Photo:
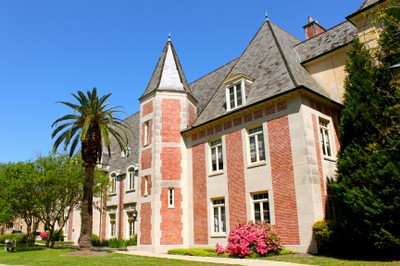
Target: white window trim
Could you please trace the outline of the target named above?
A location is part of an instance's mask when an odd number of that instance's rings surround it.
[[[214,175],[218,174],[223,173],[225,164],[224,161],[224,147],[222,138],[218,139],[214,139],[209,142],[209,162],[210,167],[209,169],[210,175]],[[213,149],[216,149],[216,165],[217,169],[215,171],[213,168],[213,161],[212,156]],[[220,146],[221,148],[221,153],[222,167],[223,168],[219,169],[219,166],[218,149]],[[219,141],[221,142],[216,145],[212,146],[212,143]]]
[[[325,159],[334,159],[333,153],[334,154],[332,142],[331,127],[331,121],[320,117],[318,121],[320,143],[319,143],[322,154]],[[331,152],[330,153],[330,154],[327,153]],[[329,146],[329,151],[328,149]]]
[[[127,171],[126,176],[127,176],[126,181],[127,179],[126,189],[127,187],[126,192],[136,191],[137,183],[137,177],[138,175],[136,174],[138,169],[136,168],[138,167],[130,166]],[[131,187],[131,174],[133,174],[133,187]]]
[[[215,237],[224,236],[224,238],[227,234],[227,229],[228,231],[226,219],[227,221],[227,216],[226,203],[225,198],[214,198],[212,199],[211,200],[211,216],[210,214],[211,220],[211,236]],[[219,229],[217,233],[215,229],[214,210],[218,208],[218,219]],[[222,206],[224,209],[224,213],[225,217],[223,222],[222,217]],[[224,203],[215,203],[215,201],[219,201],[217,200],[224,200]],[[223,231],[223,230],[225,226],[225,231]]]
[[[175,193],[174,188],[168,188],[168,208],[174,208],[175,197]]]
[[[244,79],[240,79],[240,80],[226,85],[226,105],[227,111],[233,110],[245,105],[246,101],[245,86],[245,81]],[[241,89],[241,97],[242,101],[240,105],[237,104],[237,91],[236,86],[239,85],[240,83]],[[231,106],[230,93],[230,89],[233,88],[234,88],[234,100],[235,106],[233,107]]]
[[[251,205],[252,215],[252,221],[255,222],[265,222],[265,219],[263,209],[263,205],[260,203],[267,202],[268,206],[268,216],[269,214],[268,220],[270,221],[266,221],[270,224],[271,224],[271,213],[270,200],[270,196],[268,191],[260,191],[262,192],[257,192],[251,193],[251,201],[252,207]],[[260,205],[260,209],[261,221],[256,221],[255,216],[255,204],[259,204]],[[254,196],[262,194],[266,194],[265,193],[267,194],[267,198],[265,199],[254,199]]]
[[[145,182],[144,187],[144,197],[147,197],[148,195],[148,176],[144,176],[144,184]]]
[[[250,167],[253,166],[264,165],[266,162],[266,155],[267,157],[266,150],[266,143],[265,138],[264,129],[263,125],[259,125],[254,127],[249,128],[246,130],[247,136],[247,152],[248,164]],[[253,137],[257,138],[256,139],[255,144],[256,145],[255,149],[256,155],[256,161],[252,162],[251,153],[251,144],[250,139]],[[263,145],[264,145],[263,149],[264,155],[264,159],[260,160],[259,147],[259,139],[260,135],[262,135]],[[257,128],[262,128],[260,129],[262,130],[255,133],[251,133],[250,135],[250,130],[255,129]]]
[[[108,214],[109,220],[109,237],[112,238],[116,237],[117,235],[117,218],[116,213],[113,212]],[[114,226],[114,231],[113,229]],[[113,216],[113,220],[112,218]]]
[[[148,146],[150,143],[150,120],[148,120],[144,122],[144,133],[143,131],[144,137],[144,141],[143,146]]]
[[[127,210],[126,213],[127,228],[126,229],[126,238],[129,239],[135,234],[136,234],[136,230],[135,219],[133,217],[133,210]],[[130,234],[131,229],[131,225],[130,222],[133,221],[133,235]]]
[[[109,192],[109,195],[116,195],[117,193],[117,175],[116,173],[112,173],[110,174],[111,184]]]

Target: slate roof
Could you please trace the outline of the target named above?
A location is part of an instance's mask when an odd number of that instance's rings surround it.
[[[332,28],[309,39],[294,46],[294,48],[300,56],[302,63],[306,62],[345,45],[352,41],[357,35],[357,30],[355,26],[350,22],[346,21]]]
[[[192,126],[197,126],[224,115],[227,114],[226,108],[225,87],[223,81],[228,77],[235,74],[243,74],[255,80],[249,88],[246,103],[240,108],[246,108],[246,106],[256,103],[277,95],[294,89],[303,86],[321,95],[328,97],[327,93],[320,86],[310,75],[300,63],[298,56],[293,47],[301,41],[291,35],[270,21],[266,21],[262,26],[245,51],[236,61],[231,62],[232,68],[224,77],[220,77],[218,81],[218,86],[215,93],[198,117]],[[205,88],[212,77],[205,77],[200,80],[196,81],[192,88],[195,95],[201,94],[197,90],[200,88]]]
[[[141,97],[142,98],[148,94],[149,94],[156,90],[171,89],[169,88],[164,88],[160,86],[167,77],[163,76],[167,72],[173,71],[173,69],[165,69],[168,68],[173,68],[175,67],[180,80],[180,84],[185,91],[191,94],[190,86],[189,85],[184,74],[183,69],[181,65],[173,45],[171,41],[168,40],[158,61],[148,85],[144,93]],[[173,58],[171,59],[167,57],[172,53]],[[176,85],[174,89],[176,91]],[[169,61],[169,59],[173,61]]]
[[[365,11],[366,10],[370,8],[374,5],[376,5],[382,2],[387,1],[385,0],[365,0],[364,2],[357,11],[353,13],[346,17],[348,19],[349,19],[354,16]]]
[[[128,166],[133,164],[137,165],[139,160],[138,156],[139,146],[140,113],[137,112],[124,120],[131,128],[134,135],[130,134],[128,136],[128,146],[131,150],[129,156],[125,157],[121,157],[121,151],[116,141],[112,141],[111,145],[111,149],[112,153],[110,158],[106,149],[103,149],[103,165],[110,165],[110,172],[116,169],[120,169],[124,172]]]

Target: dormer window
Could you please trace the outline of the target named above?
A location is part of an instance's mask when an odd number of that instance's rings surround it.
[[[229,87],[228,91],[229,97],[228,106],[228,110],[237,108],[243,104],[244,94],[244,93],[242,89],[242,84],[241,82]]]
[[[242,74],[234,74],[229,77],[224,81],[226,89],[226,107],[227,111],[229,111],[237,108],[245,104],[246,98],[246,90],[252,83],[253,81],[254,80]]]

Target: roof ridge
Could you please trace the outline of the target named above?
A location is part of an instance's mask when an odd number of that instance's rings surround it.
[[[291,79],[295,87],[299,86],[294,76],[284,53],[283,53],[281,45],[277,38],[275,33],[271,25],[270,21],[267,21],[268,24],[267,24],[270,30],[275,43],[281,56],[286,68]]]

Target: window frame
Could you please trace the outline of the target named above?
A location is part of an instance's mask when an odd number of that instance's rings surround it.
[[[250,165],[261,164],[266,162],[266,152],[265,137],[263,124],[258,126],[252,127],[247,129],[247,142],[248,150],[247,148],[248,160],[248,164]],[[260,151],[260,141],[262,141],[262,151],[263,157],[261,156]],[[255,153],[255,157],[256,159],[257,160],[253,161],[252,154]],[[253,147],[252,140],[254,137],[254,152],[253,150],[252,145]],[[250,132],[257,129],[262,129],[254,132]]]
[[[111,181],[111,185],[109,191],[109,195],[113,195],[117,194],[117,174],[115,173],[111,173],[110,176]]]
[[[333,149],[331,133],[330,122],[329,120],[323,118],[319,118],[319,127],[320,143],[320,147],[322,151],[322,155],[326,158],[333,159]]]
[[[127,190],[125,191],[129,192],[132,191],[136,191],[137,182],[138,170],[137,168],[133,167],[129,167],[127,171]]]
[[[220,139],[216,139],[209,141],[210,167],[210,174],[216,174],[220,173],[224,171],[224,155],[223,142],[222,138],[218,138]],[[216,157],[215,170],[214,167],[213,152],[215,149],[215,159]],[[220,149],[220,153],[218,153],[219,148]]]
[[[127,237],[130,238],[136,234],[135,221],[135,220],[133,216],[134,211],[132,210],[128,210],[130,211],[126,211],[127,219]]]
[[[211,199],[211,213],[212,211],[211,217],[212,221],[211,222],[211,235],[214,236],[226,236],[227,232],[226,214],[227,216],[225,198],[221,197],[223,198],[215,198]],[[217,215],[217,221],[215,218]],[[216,212],[217,210],[217,214],[216,216]]]
[[[109,224],[110,232],[109,230],[110,236],[111,237],[115,237],[117,234],[116,230],[117,228],[116,223],[117,225],[116,221],[117,223],[117,217],[116,213],[109,213]]]
[[[260,191],[262,192],[257,192],[251,193],[251,201],[252,207],[251,205],[252,211],[252,221],[257,222],[265,222],[270,224],[271,222],[271,210],[269,196],[269,192],[267,191]],[[256,205],[259,205],[260,219],[256,219]],[[264,208],[264,203],[268,204],[267,205],[267,210],[266,210],[268,218],[266,221],[265,217]],[[261,198],[255,199],[255,196],[260,196],[265,195],[266,193],[266,198]]]
[[[174,208],[175,206],[174,207],[175,197],[175,191],[173,187],[169,188],[168,189],[168,208]]]
[[[144,133],[143,131],[144,136],[143,143],[144,141],[143,146],[148,146],[150,143],[150,120],[148,120],[144,122]]]

